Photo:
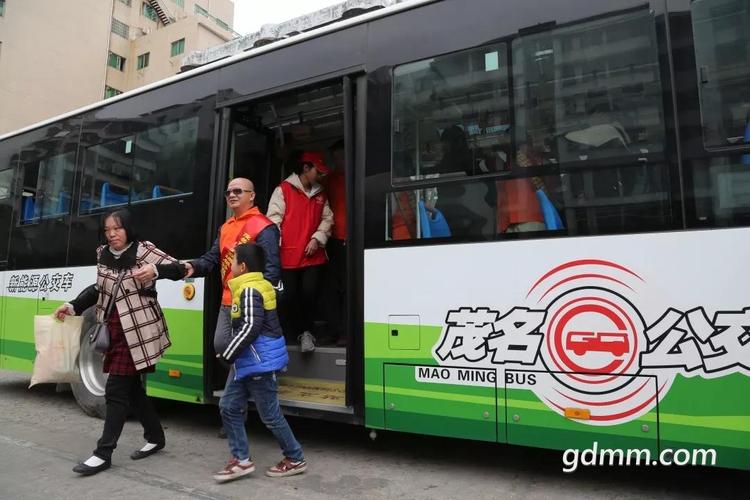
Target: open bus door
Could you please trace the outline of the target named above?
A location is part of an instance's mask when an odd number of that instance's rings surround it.
[[[353,171],[353,135],[352,131],[354,104],[351,80],[345,77],[281,93],[235,103],[224,112],[226,131],[223,135],[226,154],[218,161],[225,166],[226,180],[238,177],[246,177],[253,181],[256,193],[256,205],[265,214],[274,189],[293,172],[294,162],[302,151],[321,151],[330,166],[334,163],[332,145],[344,143],[346,161],[340,167],[348,177]],[[334,324],[340,324],[344,332],[352,332],[347,295],[331,283],[332,262],[323,269],[318,289],[314,333],[318,343],[313,353],[301,353],[296,333],[290,332],[289,323],[282,318],[290,360],[286,370],[279,380],[279,397],[285,413],[315,415],[328,419],[351,420],[355,411],[347,400],[347,345],[334,333]],[[220,396],[224,385],[226,371],[214,364],[213,396]],[[330,301],[340,301],[338,308],[329,309]],[[345,260],[337,262],[348,273],[349,268]],[[341,252],[336,258],[343,259],[349,258]],[[343,283],[350,283],[349,276],[343,276]],[[282,292],[280,302],[288,300]],[[280,317],[286,308],[280,307]],[[216,186],[223,193],[224,186]]]

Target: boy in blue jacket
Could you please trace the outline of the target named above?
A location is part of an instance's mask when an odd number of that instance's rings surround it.
[[[288,359],[284,337],[276,310],[276,292],[271,283],[264,279],[262,272],[265,267],[265,257],[262,248],[253,242],[236,246],[232,266],[233,279],[228,282],[232,295],[231,319],[232,325],[232,334],[226,338],[215,339],[215,347],[218,357],[233,365],[229,380],[219,404],[222,419],[232,457],[226,466],[212,476],[217,482],[225,482],[242,477],[254,471],[256,467],[250,459],[249,446],[243,417],[247,407],[247,400],[252,396],[262,421],[272,432],[278,441],[284,455],[280,462],[266,471],[266,475],[273,477],[291,476],[305,471],[307,465],[300,446],[280,410],[278,398],[277,373],[287,365]]]

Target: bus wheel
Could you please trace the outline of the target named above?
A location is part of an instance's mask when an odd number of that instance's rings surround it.
[[[85,311],[80,340],[80,351],[78,361],[81,382],[71,383],[71,389],[78,404],[87,415],[100,418],[104,418],[106,410],[104,394],[108,374],[103,373],[103,356],[94,350],[86,334],[88,330],[95,322],[93,308]]]

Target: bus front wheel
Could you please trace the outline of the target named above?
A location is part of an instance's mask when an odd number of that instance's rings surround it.
[[[89,328],[96,323],[93,308],[85,311],[80,340],[80,351],[78,361],[80,381],[76,383],[71,383],[71,389],[78,404],[87,415],[99,418],[104,418],[106,410],[104,394],[107,378],[107,374],[103,373],[103,356],[95,351],[86,334]]]

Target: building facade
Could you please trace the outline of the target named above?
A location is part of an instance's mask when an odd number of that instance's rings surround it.
[[[189,53],[225,43],[236,36],[232,30],[234,9],[233,0],[77,0],[73,9],[71,3],[54,0],[0,0],[0,134],[17,129],[44,119],[159,80],[178,73],[184,57]]]

